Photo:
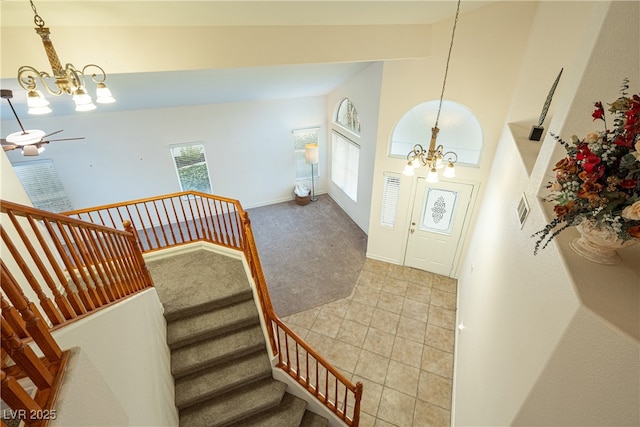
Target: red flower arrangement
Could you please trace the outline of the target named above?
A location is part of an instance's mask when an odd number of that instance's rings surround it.
[[[554,209],[555,218],[544,228],[533,235],[539,237],[535,244],[534,255],[540,248],[544,249],[554,237],[567,228],[587,221],[597,228],[607,228],[613,231],[621,241],[640,238],[640,94],[628,95],[629,81],[625,78],[620,92],[621,96],[609,105],[609,111],[614,117],[612,130],[607,129],[605,109],[601,102],[594,102],[596,108],[592,114],[593,120],[603,120],[605,131],[588,133],[581,141],[575,134],[568,143],[558,136],[551,134],[566,150],[567,156],[555,164],[556,179],[547,186],[551,191],[551,195],[545,200],[555,202]]]

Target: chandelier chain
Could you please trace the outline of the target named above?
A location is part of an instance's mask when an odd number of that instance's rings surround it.
[[[35,5],[32,0],[30,0],[30,4],[32,9],[34,13],[34,24],[41,28],[44,27],[45,23],[43,19],[40,17],[38,13]]]
[[[455,16],[454,22],[448,54],[441,93],[439,103],[435,124],[435,128],[437,128],[441,110],[445,88],[448,72],[449,66],[452,50],[454,40],[455,32],[458,20],[460,5],[461,0],[458,0],[457,4],[457,8]]]

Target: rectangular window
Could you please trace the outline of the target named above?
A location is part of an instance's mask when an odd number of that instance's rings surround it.
[[[292,131],[294,138],[294,150],[295,160],[296,180],[306,180],[311,179],[311,172],[312,168],[311,165],[306,163],[305,156],[305,144],[317,144],[318,138],[319,128],[310,128],[308,129],[301,129]],[[314,168],[314,179],[319,178],[317,164]]]
[[[334,183],[341,189],[355,202],[357,202],[358,170],[359,162],[359,153],[360,149],[358,145],[337,132],[333,132],[332,143],[332,167],[331,178]]]
[[[211,193],[212,189],[205,154],[204,145],[200,143],[190,143],[170,146],[171,153],[173,158],[180,185],[181,191],[196,191],[206,193]]]
[[[53,163],[52,159],[42,159],[33,161],[19,162],[13,165],[15,171],[34,207],[51,212],[58,213],[73,210],[71,203],[67,196]]]
[[[397,207],[400,184],[400,175],[392,173],[385,173],[381,217],[381,225],[385,226],[394,227],[395,225]]]

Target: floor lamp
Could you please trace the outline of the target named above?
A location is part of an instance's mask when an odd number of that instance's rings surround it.
[[[311,201],[317,201],[317,198],[315,197],[314,178],[314,165],[317,165],[319,161],[318,162],[319,157],[318,152],[318,145],[315,143],[311,143],[309,144],[305,144],[305,159],[306,163],[311,165],[311,174],[312,186]]]

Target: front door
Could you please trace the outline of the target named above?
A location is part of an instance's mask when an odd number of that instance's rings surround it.
[[[462,232],[467,218],[474,186],[469,184],[449,182],[427,183],[425,178],[418,178],[404,263],[405,265],[447,276],[453,277],[458,253],[461,248]]]

